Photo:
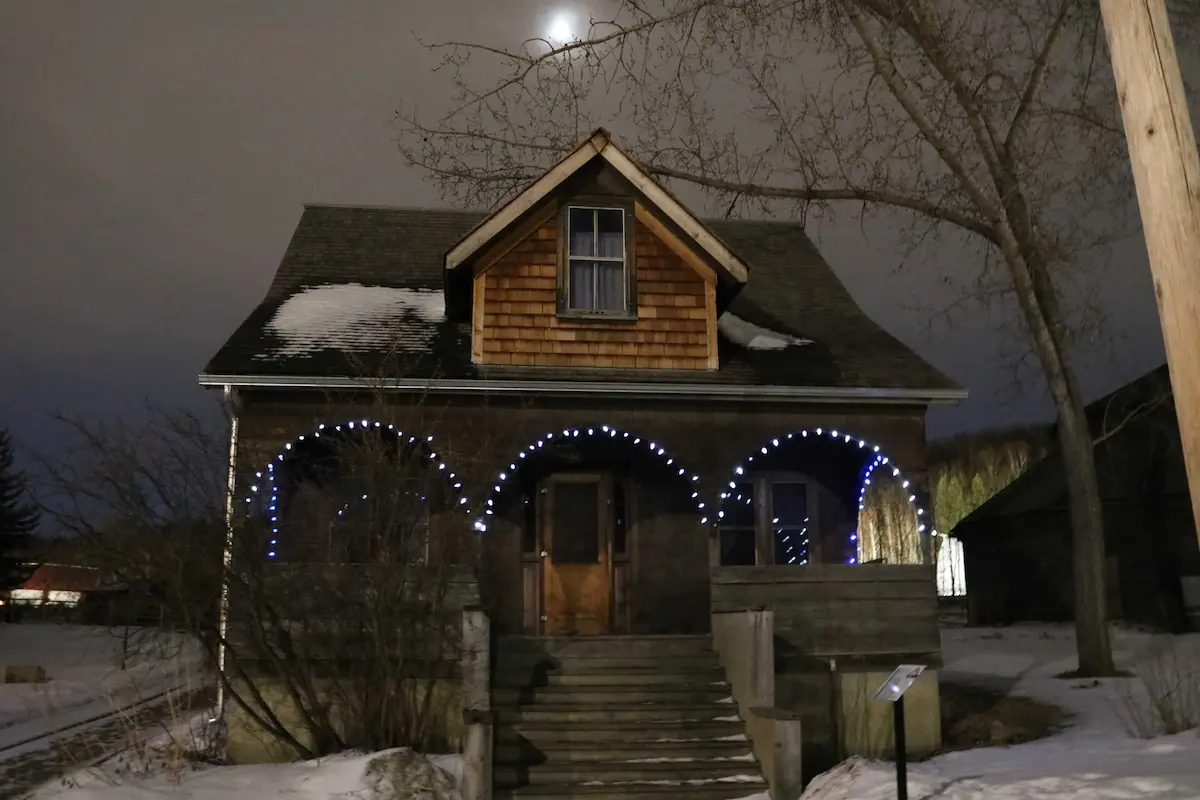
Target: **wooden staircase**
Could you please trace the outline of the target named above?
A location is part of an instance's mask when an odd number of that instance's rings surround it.
[[[493,707],[496,711],[495,798],[513,798],[613,800],[674,800],[732,800],[767,791],[709,636],[601,636],[552,638],[501,637],[497,642],[493,686]]]

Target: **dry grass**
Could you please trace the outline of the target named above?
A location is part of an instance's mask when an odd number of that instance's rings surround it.
[[[943,737],[943,752],[993,746],[1009,746],[1044,738],[1062,729],[1070,720],[1070,714],[1058,707],[1020,696],[1007,695],[985,689],[943,683],[940,688],[940,695]]]

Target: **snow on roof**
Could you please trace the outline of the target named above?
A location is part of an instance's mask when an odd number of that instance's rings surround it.
[[[443,291],[436,289],[395,288],[346,283],[306,288],[288,298],[276,311],[266,328],[283,342],[266,359],[284,355],[307,355],[327,349],[336,349],[348,352],[367,352],[393,346],[406,350],[419,350],[429,345],[435,333],[435,325],[445,320],[445,303]]]
[[[791,346],[800,346],[812,344],[812,340],[797,337],[768,329],[747,321],[726,311],[718,320],[719,331],[727,338],[736,344],[751,350],[781,350]]]

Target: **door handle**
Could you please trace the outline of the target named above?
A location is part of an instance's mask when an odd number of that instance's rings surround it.
[[[545,558],[549,557],[549,552],[546,550],[542,550],[540,554],[541,558]]]

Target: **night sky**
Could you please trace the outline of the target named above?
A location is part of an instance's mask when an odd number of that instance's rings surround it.
[[[436,189],[405,168],[394,144],[393,113],[403,101],[432,113],[446,106],[447,79],[429,73],[437,60],[414,40],[458,39],[510,47],[544,30],[547,5],[523,0],[410,0],[163,3],[152,0],[0,2],[0,420],[23,446],[51,453],[62,443],[48,412],[102,417],[123,413],[136,417],[145,403],[200,408],[207,402],[195,375],[264,293],[305,202],[441,207]],[[946,246],[932,259],[895,269],[900,260],[888,220],[869,221],[868,238],[849,209],[835,224],[812,231],[826,257],[868,314],[971,391],[967,404],[931,412],[931,434],[1046,418],[1049,412],[1041,386],[1027,382],[1016,396],[1005,356],[1019,335],[1003,314],[976,314],[952,332],[924,325],[932,310],[954,298],[938,277],[970,261],[970,253]],[[1106,335],[1087,347],[1080,368],[1090,398],[1162,363],[1162,345],[1142,243],[1135,239],[1110,252],[1098,289],[1108,317]]]

